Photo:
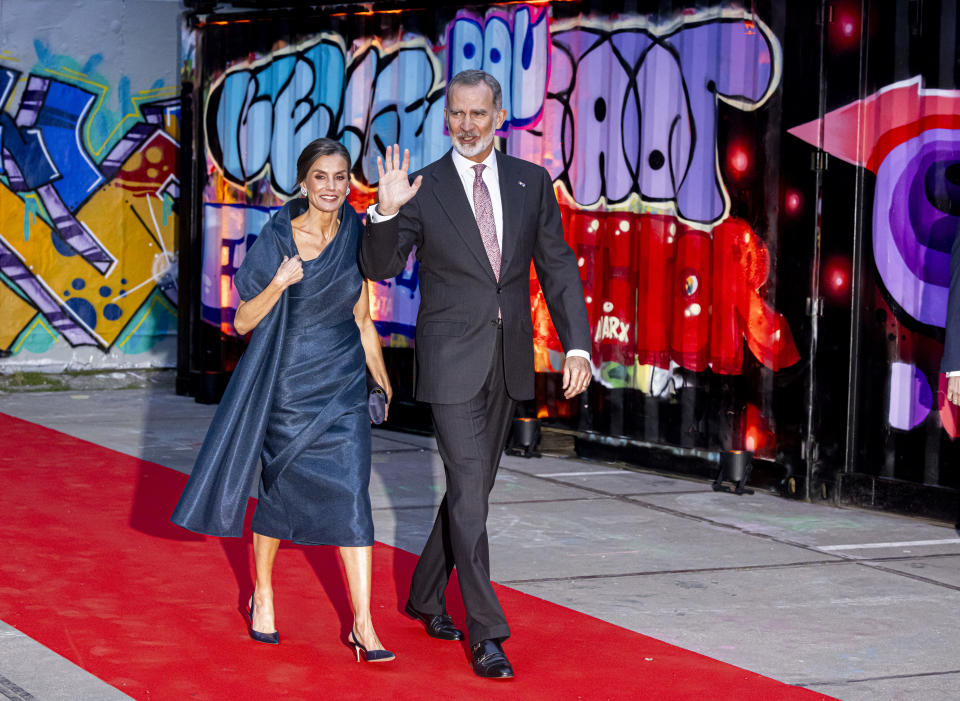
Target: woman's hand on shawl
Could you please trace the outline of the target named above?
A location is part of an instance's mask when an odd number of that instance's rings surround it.
[[[253,330],[266,316],[272,309],[280,298],[287,287],[300,281],[303,277],[303,271],[299,255],[290,258],[285,255],[271,282],[255,296],[248,301],[241,300],[237,308],[233,324],[238,334],[243,335]]]
[[[422,176],[417,176],[413,183],[410,182],[408,173],[409,167],[409,150],[404,150],[401,163],[399,145],[387,146],[384,157],[377,156],[377,166],[379,179],[377,192],[379,202],[377,208],[379,214],[385,216],[391,216],[397,212],[401,206],[413,198],[421,184]]]
[[[273,280],[274,284],[282,291],[288,287],[300,281],[303,277],[302,263],[299,254],[291,258],[284,256],[283,260],[278,268]]]

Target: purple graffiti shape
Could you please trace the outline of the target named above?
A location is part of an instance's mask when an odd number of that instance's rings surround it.
[[[514,12],[503,10],[492,10],[482,17],[475,16],[471,11],[461,10],[447,28],[447,80],[461,71],[469,69],[483,69],[495,77],[502,86],[502,106],[508,115],[500,130],[502,136],[515,129],[529,129],[538,122],[543,109],[550,62],[550,36],[546,9],[521,6]]]
[[[890,370],[890,400],[888,418],[890,426],[902,430],[911,430],[925,420],[933,404],[932,392],[928,380],[921,370],[910,364],[899,362],[892,362]]]
[[[550,39],[546,8],[538,10],[528,7],[522,7],[514,14],[513,39],[513,53],[514,57],[510,88],[512,105],[510,121],[514,128],[525,128],[535,125],[540,118],[544,104],[546,87],[550,71]]]
[[[678,186],[685,178],[690,161],[693,142],[693,131],[687,93],[680,67],[674,55],[660,44],[651,47],[643,58],[636,79],[640,110],[639,128],[640,134],[640,157],[637,169],[637,179],[639,190],[643,197],[650,200],[674,200],[678,194]],[[636,128],[636,122],[631,123],[629,111],[624,120],[624,131]],[[626,154],[632,153],[628,147]]]
[[[572,127],[571,123],[564,121],[565,103],[561,100],[554,97],[545,100],[535,130],[514,130],[506,141],[507,152],[511,155],[541,164],[549,173],[552,180],[556,180],[562,177],[572,157],[572,146],[570,138],[564,138],[564,127]],[[546,89],[547,93],[555,96],[567,92],[573,80],[575,69],[572,56],[565,50],[555,49],[550,57],[549,81]]]
[[[950,250],[960,217],[945,211],[930,199],[934,195],[929,186],[931,172],[943,172],[943,164],[960,161],[960,131],[946,129],[930,129],[899,145],[888,154],[878,169],[875,189],[873,217],[873,243],[875,260],[878,271],[888,292],[909,315],[923,323],[943,327],[945,323],[950,271]]]
[[[696,133],[690,165],[677,193],[677,210],[685,218],[697,221],[714,221],[722,216],[725,210],[725,196],[716,168],[715,155],[718,112],[717,103],[719,98],[742,109],[754,109],[762,103],[779,79],[777,46],[760,24],[731,19],[719,20],[682,29],[666,39],[677,51],[689,97],[691,114]]]
[[[500,84],[502,88],[502,107],[509,117],[513,113],[511,95],[511,77],[513,70],[513,39],[508,15],[495,11],[486,17],[486,21],[484,29],[483,62],[482,69],[494,77]]]
[[[567,171],[573,195],[578,203],[588,206],[596,204],[602,196],[615,203],[627,198],[633,190],[634,178],[627,164],[638,162],[637,128],[626,130],[622,122],[624,113],[637,114],[636,93],[632,88],[632,79],[613,44],[589,30],[573,30],[554,35],[554,42],[578,59],[572,90],[564,97],[569,109],[563,113],[563,137],[573,143],[573,155]],[[639,33],[636,40],[650,42],[649,38]],[[626,154],[629,147],[634,153]]]
[[[35,307],[41,312],[50,324],[74,346],[83,345],[105,345],[99,342],[74,311],[68,306],[61,307],[59,302],[50,292],[46,285],[31,272],[26,264],[0,234],[0,271],[26,294]]]

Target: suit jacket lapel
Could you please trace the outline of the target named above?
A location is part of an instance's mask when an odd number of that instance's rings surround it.
[[[498,151],[496,153],[502,210],[502,220],[503,224],[501,254],[501,278],[502,280],[516,250],[520,233],[518,229],[522,217],[525,200],[525,187],[517,177],[514,169],[510,167],[508,160]]]
[[[495,280],[481,237],[474,213],[471,208],[458,173],[453,163],[451,152],[447,152],[437,168],[433,171],[434,187],[434,194],[440,205],[454,224],[455,229],[467,247],[490,276]]]

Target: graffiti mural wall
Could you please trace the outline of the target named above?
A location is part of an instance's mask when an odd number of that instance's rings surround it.
[[[946,488],[960,488],[957,407],[946,402],[946,377],[940,372],[950,275],[950,258],[960,223],[960,64],[956,3],[933,1],[909,10],[905,3],[895,3],[893,14],[885,3],[839,3],[824,47],[834,71],[826,84],[827,100],[823,117],[787,124],[789,135],[811,149],[821,147],[830,157],[823,197],[824,264],[821,272],[826,297],[836,301],[824,314],[829,344],[847,343],[854,360],[849,378],[850,406],[842,423],[848,434],[844,468],[850,485],[847,494],[871,490],[882,497],[886,478],[931,487],[930,502],[938,501]]]
[[[541,164],[553,179],[568,242],[577,255],[592,331],[595,383],[582,403],[560,399],[557,376],[563,356],[533,269],[529,276],[538,378],[535,414],[574,429],[580,437],[684,448],[710,460],[724,450],[749,449],[778,468],[785,481],[805,481],[805,496],[839,497],[843,476],[858,473],[952,487],[958,479],[940,468],[954,458],[960,416],[943,404],[939,371],[951,246],[957,229],[958,75],[955,22],[939,20],[948,3],[844,2],[660,3],[658,11],[637,12],[632,4],[595,6],[578,2],[485,4],[445,10],[378,11],[376,6],[293,16],[281,12],[215,16],[195,22],[196,63],[191,65],[198,124],[198,281],[203,331],[231,348],[243,348],[231,325],[237,298],[231,278],[269,214],[297,193],[294,163],[302,146],[320,135],[341,139],[353,158],[350,201],[359,212],[376,198],[376,157],[394,141],[410,151],[413,170],[443,156],[451,146],[443,125],[444,87],[452,73],[479,67],[499,78],[507,116],[496,146],[507,153]],[[410,359],[418,304],[418,263],[414,252],[402,276],[370,287],[375,320],[390,357]],[[208,368],[231,367],[230,354],[213,344]]]
[[[825,118],[790,129],[791,134],[816,145],[822,125],[826,152],[873,174],[871,248],[877,289],[883,291],[878,304],[895,342],[901,340],[903,322],[930,329],[922,335],[939,340],[946,320],[950,270],[950,253],[960,222],[956,205],[956,174],[949,170],[960,163],[960,91],[925,89],[921,75],[882,88],[868,97],[830,111]],[[943,394],[935,404],[940,384],[939,363],[941,352],[915,354],[914,344],[894,343],[891,352],[888,379],[890,393],[886,420],[891,428],[908,431],[924,422],[935,405],[942,414],[944,430],[953,438],[957,437],[956,408],[946,404]]]
[[[0,172],[0,368],[75,369],[175,365],[176,355],[177,251],[176,245],[180,120],[177,62],[178,4],[169,2],[135,2],[137,12],[125,13],[126,2],[99,2],[95,12],[66,8],[62,3],[40,2],[4,6],[4,48],[0,56],[0,134],[3,138]],[[40,19],[52,14],[55,4],[58,23]],[[158,39],[156,27],[167,27],[166,35]],[[150,35],[141,44],[137,34]]]
[[[428,24],[416,11],[364,20],[345,12],[315,19],[318,31],[278,33],[265,51],[251,51],[244,28],[226,21],[197,28],[206,46],[227,46],[200,76],[207,181],[203,186],[202,319],[230,336],[237,298],[231,278],[270,212],[296,193],[295,160],[303,146],[320,135],[341,139],[353,157],[351,202],[360,212],[375,198],[375,157],[394,141],[410,150],[412,171],[442,156],[451,146],[443,124],[444,91],[447,77],[465,68],[484,68],[502,83],[507,114],[498,145],[508,153],[542,164],[551,175],[563,211],[566,238],[577,253],[593,331],[596,376],[602,388],[652,393],[654,385],[699,386],[696,376],[774,373],[798,363],[801,356],[790,324],[778,308],[770,274],[777,234],[755,212],[741,211],[730,189],[761,175],[756,145],[743,141],[722,143],[726,115],[762,113],[782,83],[781,41],[759,14],[716,5],[655,17],[647,15],[589,16],[554,5],[512,5],[463,9],[438,22],[436,35],[407,29]],[[418,303],[417,258],[412,254],[405,272],[395,280],[371,286],[374,316],[386,346],[411,347]],[[558,371],[563,357],[532,269],[531,294],[538,371]],[[772,423],[771,401],[757,399],[750,405]],[[540,408],[567,414],[571,407]]]

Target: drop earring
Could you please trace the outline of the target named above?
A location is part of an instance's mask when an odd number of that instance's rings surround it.
[[[307,197],[307,189],[302,184],[300,188],[300,193],[302,197]]]
[[[346,189],[345,194],[345,196],[348,196],[350,193],[350,188],[349,185]]]

